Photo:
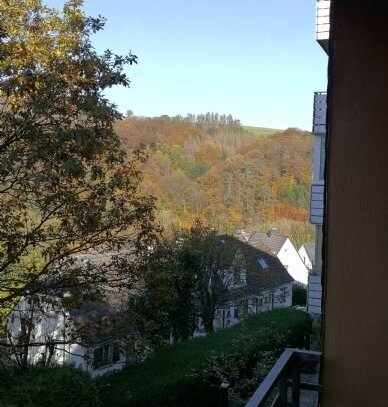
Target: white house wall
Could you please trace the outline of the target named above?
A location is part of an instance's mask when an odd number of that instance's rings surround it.
[[[93,377],[100,376],[115,371],[119,370],[126,365],[128,361],[126,356],[122,354],[117,362],[94,369],[93,364],[93,359],[94,347],[86,347],[79,344],[60,343],[55,346],[55,350],[51,361],[60,365],[69,364],[88,372]],[[47,343],[47,337],[54,341],[61,342],[66,342],[66,333],[65,322],[71,330],[72,322],[68,320],[69,316],[63,309],[54,311],[48,311],[47,308],[52,306],[47,304],[45,313],[43,314],[39,311],[35,312],[33,317],[34,325],[32,332],[32,339],[31,343]],[[21,330],[21,326],[20,317],[27,313],[30,306],[27,300],[22,299],[9,316],[8,325],[8,331],[13,339],[12,343],[17,344],[17,338]],[[29,363],[34,364],[39,363],[46,352],[46,345],[40,346],[30,346],[28,353],[28,359]]]
[[[122,369],[128,363],[124,354],[120,355],[120,359],[115,363],[110,363],[106,365],[102,366],[98,368],[94,368],[93,361],[94,349],[105,344],[112,343],[114,341],[110,341],[97,345],[94,347],[86,347],[76,344],[70,344],[70,350],[66,363],[74,366],[88,372],[92,378],[108,374]]]
[[[280,261],[287,270],[290,275],[297,281],[303,284],[307,285],[308,279],[308,270],[299,255],[295,248],[289,239],[287,239],[278,253],[277,256]]]
[[[292,283],[291,283],[274,288],[274,290],[267,290],[262,292],[257,295],[247,298],[248,304],[248,314],[255,314],[281,308],[288,308],[292,306]],[[234,325],[241,321],[241,317],[244,315],[241,305],[236,305],[236,302],[232,302],[216,310],[216,314],[213,325],[215,330]],[[282,289],[286,287],[286,294],[285,301],[282,301]],[[263,304],[256,307],[255,298],[261,299]],[[238,319],[234,317],[236,308],[239,308],[239,312]],[[230,313],[230,318],[223,318],[223,315]],[[196,336],[201,336],[200,332],[193,335]],[[243,297],[237,301],[244,300]]]
[[[31,333],[31,343],[46,343],[48,339],[59,342],[64,340],[64,328],[65,314],[60,310],[54,311],[47,309],[51,305],[47,305],[44,315],[38,310],[34,312],[32,319],[34,326]],[[10,342],[16,344],[21,331],[21,318],[26,317],[30,312],[30,304],[26,299],[22,299],[17,305],[9,316],[8,327],[8,331],[11,337]],[[46,345],[40,346],[31,346],[29,349],[28,356],[29,362],[33,364],[39,362],[46,352]],[[66,357],[62,350],[56,347],[56,349],[53,355],[53,360],[62,364]]]
[[[304,245],[302,245],[298,251],[298,253],[303,262],[309,271],[310,270],[311,270],[313,265],[312,264],[306,250]]]

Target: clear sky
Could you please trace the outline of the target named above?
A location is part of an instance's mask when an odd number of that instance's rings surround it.
[[[98,50],[109,48],[118,53],[124,53],[129,50],[139,56],[139,65],[128,69],[128,74],[132,82],[130,89],[114,89],[108,92],[109,98],[118,105],[120,111],[133,110],[136,115],[151,116],[185,114],[189,112],[196,114],[208,111],[231,114],[244,124],[276,128],[297,127],[311,131],[313,92],[326,89],[327,56],[315,41],[315,0],[85,0],[85,12],[90,15],[101,14],[108,19],[105,30],[95,36],[94,43]]]

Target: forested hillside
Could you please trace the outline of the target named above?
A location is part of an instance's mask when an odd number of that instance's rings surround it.
[[[146,118],[132,117],[116,123],[116,130],[120,137],[125,149],[130,150],[140,143],[146,144],[150,157],[144,168],[143,189],[157,198],[158,216],[162,225],[168,229],[173,225],[182,226],[192,225],[195,218],[199,217],[223,232],[231,232],[237,228],[257,229],[264,230],[270,227],[277,227],[279,232],[290,236],[296,244],[313,238],[313,230],[308,222],[309,199],[312,169],[312,158],[313,140],[311,134],[295,129],[272,133],[267,129],[244,129],[238,121],[229,116],[208,113],[204,115],[171,118],[167,116],[156,118]]]

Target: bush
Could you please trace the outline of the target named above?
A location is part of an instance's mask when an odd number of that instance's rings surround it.
[[[306,306],[307,302],[307,289],[301,286],[295,284],[293,287],[292,292],[292,302],[293,306],[298,305],[302,306]]]
[[[68,366],[63,367],[58,367],[44,368],[32,367],[26,370],[0,370],[0,407],[97,407],[101,406],[97,393],[97,389],[87,373]]]
[[[237,400],[247,400],[268,372],[275,361],[286,347],[307,347],[311,328],[310,316],[301,311],[288,309],[273,311],[249,317],[237,325],[210,334],[206,337],[198,338],[188,342],[182,342],[171,348],[159,350],[148,360],[140,364],[130,366],[123,370],[110,376],[98,379],[97,384],[100,389],[103,406],[175,407],[182,406],[189,407],[222,405],[219,389],[222,380],[226,379],[231,384],[230,395]]]

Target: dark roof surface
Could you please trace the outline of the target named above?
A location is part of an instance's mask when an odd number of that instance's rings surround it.
[[[78,293],[72,289],[68,290],[69,296],[63,296],[62,302],[72,321],[77,328],[82,338],[87,342],[96,342],[112,335],[116,336],[132,334],[134,331],[128,322],[127,311],[128,300],[130,291],[126,285],[122,276],[116,271],[114,267],[106,267],[104,270],[104,276],[107,282],[100,282],[97,292],[84,292]],[[90,250],[87,252],[74,256],[75,263],[78,267],[83,264],[86,268],[90,264],[98,268],[113,264],[112,259],[119,254],[116,252],[105,252],[101,253],[94,250]]]
[[[240,250],[243,254],[244,267],[246,271],[246,285],[236,288],[229,288],[223,287],[222,292],[220,296],[219,305],[232,301],[259,294],[261,292],[286,284],[290,283],[294,280],[280,261],[260,239],[246,240],[246,234],[236,236],[224,236],[222,237],[230,246],[234,250]],[[263,270],[259,265],[259,259],[263,259],[269,267]]]

